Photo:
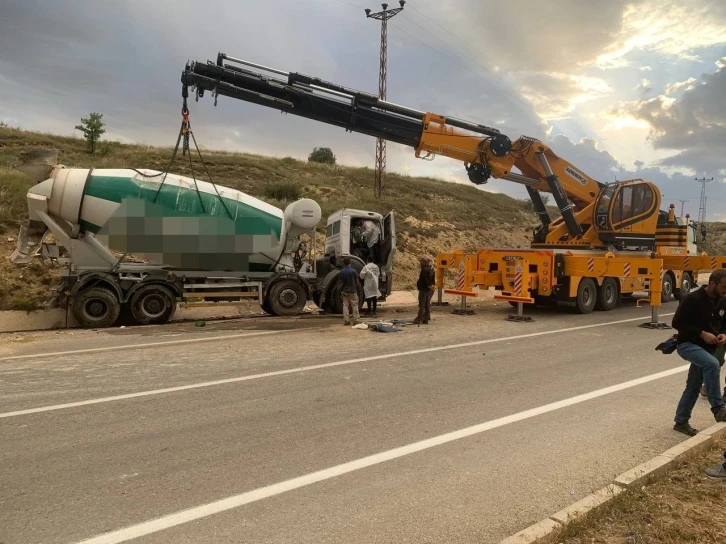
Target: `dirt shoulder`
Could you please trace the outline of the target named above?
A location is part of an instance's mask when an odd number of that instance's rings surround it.
[[[588,518],[570,525],[553,541],[562,544],[617,544],[636,543],[650,544],[691,542],[705,544],[723,544],[726,540],[726,482],[714,481],[707,478],[703,471],[723,461],[723,452],[726,447],[726,438],[716,439],[714,447],[680,463],[672,470],[651,484],[626,490]]]

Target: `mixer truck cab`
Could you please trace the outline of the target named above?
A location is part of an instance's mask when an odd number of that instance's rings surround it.
[[[374,212],[352,209],[344,209],[331,214],[328,219],[326,230],[325,255],[334,266],[341,266],[344,257],[350,257],[352,266],[359,272],[366,265],[369,249],[363,231],[362,224],[366,221],[371,221],[378,230],[380,234],[375,253],[376,258],[374,262],[380,268],[379,289],[382,295],[380,299],[384,301],[391,292],[392,286],[392,274],[393,262],[396,251],[395,225],[393,211],[384,216]]]

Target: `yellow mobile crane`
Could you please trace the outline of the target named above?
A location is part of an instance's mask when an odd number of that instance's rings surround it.
[[[191,88],[199,99],[208,91],[215,95],[235,98],[412,147],[419,159],[440,155],[463,161],[471,183],[483,184],[493,177],[525,185],[541,223],[533,232],[531,249],[486,249],[469,256],[460,251],[438,256],[437,286],[443,288],[443,271],[450,267],[460,269],[459,291],[472,295],[473,288],[498,288],[509,302],[557,302],[575,306],[580,313],[614,308],[620,296],[648,289],[657,323],[657,305],[674,294],[679,299],[695,285],[698,271],[726,267],[726,257],[688,254],[689,242],[695,242],[696,225],[676,216],[673,204],[667,212],[661,210],[661,193],[653,182],[637,179],[607,184],[600,183],[554,153],[542,140],[523,136],[513,141],[496,129],[484,125],[400,106],[367,93],[297,73],[285,72],[219,53],[216,62],[188,62],[181,78],[185,104]],[[539,192],[551,193],[562,216],[552,221]]]

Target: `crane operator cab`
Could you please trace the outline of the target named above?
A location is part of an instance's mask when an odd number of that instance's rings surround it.
[[[352,266],[359,272],[366,265],[368,256],[373,255],[375,264],[380,268],[379,289],[382,294],[382,301],[391,291],[392,281],[391,272],[393,265],[393,259],[396,251],[395,228],[393,212],[383,216],[379,213],[358,210],[344,209],[330,215],[326,228],[325,257],[329,258],[332,265],[338,267],[342,267],[343,257],[350,257]]]
[[[652,247],[655,242],[657,228],[667,219],[667,212],[660,213],[661,196],[660,192],[654,184],[639,179],[607,184],[598,196],[594,209],[594,225],[601,241],[616,246],[632,247],[637,246]]]

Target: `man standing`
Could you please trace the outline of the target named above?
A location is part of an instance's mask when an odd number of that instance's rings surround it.
[[[414,324],[428,324],[430,317],[430,304],[435,286],[435,274],[432,266],[430,257],[426,255],[420,255],[419,260],[421,267],[420,274],[417,282],[418,296],[418,317],[414,320]]]
[[[357,290],[358,280],[358,275],[355,270],[351,265],[351,261],[349,257],[345,257],[343,260],[344,267],[340,274],[340,280],[342,284],[342,295],[343,309],[344,325],[350,325],[350,312],[352,309],[353,321],[353,325],[357,325],[360,321],[358,305],[358,294]]]
[[[368,316],[375,316],[377,308],[377,300],[381,295],[378,287],[380,271],[378,266],[374,263],[374,259],[373,255],[368,255],[366,266],[360,271],[360,277],[363,281],[364,296],[367,304],[368,312]]]
[[[363,228],[367,246],[368,246],[369,254],[374,256],[374,262],[379,263],[380,261],[380,248],[379,244],[380,238],[380,229],[372,220],[366,219],[363,223]]]
[[[714,356],[717,346],[726,345],[726,334],[718,334],[723,328],[726,311],[722,298],[726,293],[726,269],[718,269],[710,275],[708,285],[702,287],[683,298],[673,318],[672,325],[677,331],[677,350],[679,355],[691,364],[688,375],[686,387],[676,410],[674,430],[693,436],[699,432],[689,424],[693,407],[697,401],[701,384],[705,384],[711,409],[717,422],[726,421],[726,405],[720,391],[720,363]]]

